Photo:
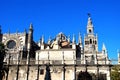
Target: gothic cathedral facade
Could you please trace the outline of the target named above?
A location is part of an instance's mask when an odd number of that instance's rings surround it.
[[[104,44],[103,43],[102,51],[99,51],[98,48],[98,37],[94,32],[94,27],[90,16],[88,17],[87,28],[87,33],[84,37],[84,40],[82,37],[80,33],[79,32],[78,39],[78,43],[76,43],[76,39],[73,34],[73,38],[71,39],[70,40],[70,36],[67,36],[61,32],[53,39],[49,38],[48,40],[49,41],[45,43],[43,35],[41,39],[37,44],[33,39],[33,26],[31,23],[28,33],[26,30],[22,33],[17,33],[19,32],[14,33],[10,33],[10,32],[3,34],[2,34],[0,29],[0,40],[3,44],[4,42],[5,47],[8,51],[7,50],[6,56],[4,60],[5,64],[4,65],[9,68],[7,74],[6,72],[4,79],[2,80],[45,80],[46,76],[48,72],[49,71],[49,75],[51,79],[52,80],[77,80],[80,72],[85,72],[87,71],[92,76],[92,80],[95,80],[101,76],[98,75],[102,74],[106,77],[105,78],[101,80],[110,80],[110,67],[109,65],[111,64],[109,59],[108,56],[107,50]],[[49,69],[48,71],[47,67],[49,67]]]

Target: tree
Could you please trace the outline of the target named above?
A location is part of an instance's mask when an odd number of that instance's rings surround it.
[[[45,79],[43,80],[51,80],[51,77],[49,65],[46,65],[46,70]]]
[[[111,80],[120,80],[120,66],[118,64],[117,66],[113,66],[111,72]]]
[[[6,52],[6,50],[4,44],[0,43],[0,80],[2,80],[2,79],[5,75],[6,68],[5,70],[4,66],[4,62],[3,62]]]

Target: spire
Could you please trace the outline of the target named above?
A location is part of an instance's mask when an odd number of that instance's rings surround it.
[[[88,22],[87,27],[93,27],[91,16],[88,12]]]
[[[108,58],[108,53],[104,43],[103,42],[102,53],[106,55],[106,58]]]
[[[88,17],[87,28],[87,33],[93,33],[94,31],[94,30],[91,17],[90,13],[88,13]]]
[[[120,50],[118,48],[117,53],[118,51],[118,57],[120,60]]]
[[[106,48],[104,43],[103,42],[102,50],[105,51],[106,51]]]
[[[30,25],[29,29],[32,30],[33,30],[33,26],[31,22]]]
[[[79,33],[78,44],[81,44],[82,42],[82,38],[80,32]]]
[[[73,35],[72,45],[72,49],[76,49],[75,38],[74,33]]]
[[[51,37],[49,35],[48,43],[49,45],[51,41]]]
[[[75,43],[75,35],[73,33],[73,38],[72,42]]]
[[[68,35],[68,41],[70,44],[70,35]]]
[[[32,22],[29,27],[29,35],[30,33],[32,37],[33,35],[33,27]]]
[[[42,36],[42,38],[41,43],[44,44],[44,36]]]

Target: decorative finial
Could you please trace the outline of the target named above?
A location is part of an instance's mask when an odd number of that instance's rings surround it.
[[[44,36],[42,34],[42,41],[41,41],[43,45],[44,43]]]
[[[82,43],[81,39],[81,35],[79,31],[79,41],[78,39],[79,43]]]
[[[81,38],[81,33],[79,31],[79,38]]]
[[[51,41],[51,37],[49,35],[48,43],[49,45]]]
[[[33,29],[33,25],[34,24],[30,23],[30,29]]]
[[[68,42],[70,42],[70,35],[68,35]]]
[[[75,35],[73,33],[73,41],[71,42],[75,43]]]
[[[88,17],[91,17],[91,15],[92,14],[88,13]]]
[[[102,50],[106,50],[105,44],[103,42],[103,45]]]
[[[118,48],[117,53],[118,51],[118,57],[120,60],[120,50]]]
[[[106,48],[104,42],[103,45],[102,50],[104,54],[106,54],[107,57],[109,55],[107,54],[108,52]]]

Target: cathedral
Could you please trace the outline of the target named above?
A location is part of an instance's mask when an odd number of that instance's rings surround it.
[[[102,50],[103,51],[99,51],[98,48],[98,38],[97,34],[94,33],[94,28],[91,17],[89,15],[88,17],[87,28],[86,32],[87,32],[83,39],[80,33],[79,33],[78,37],[78,41],[77,43],[74,34],[72,39],[70,39],[70,36],[66,36],[65,34],[61,32],[56,35],[53,39],[49,38],[47,42],[45,44],[44,37],[43,35],[38,43],[36,43],[33,39],[33,26],[31,23],[29,29],[28,33],[25,29],[25,31],[21,33],[15,32],[17,33],[9,33],[11,32],[5,33],[1,33],[1,29],[0,32],[0,41],[4,44],[7,51],[6,55],[4,59],[5,64],[4,64],[8,69],[3,80],[46,80],[46,76],[52,79],[49,80],[78,80],[78,76],[80,72],[87,72],[91,75],[92,79],[93,80],[110,80],[110,66],[109,66],[111,63],[108,57],[107,49],[106,48],[104,44],[103,43]],[[102,74],[102,79],[98,79],[101,77]]]

